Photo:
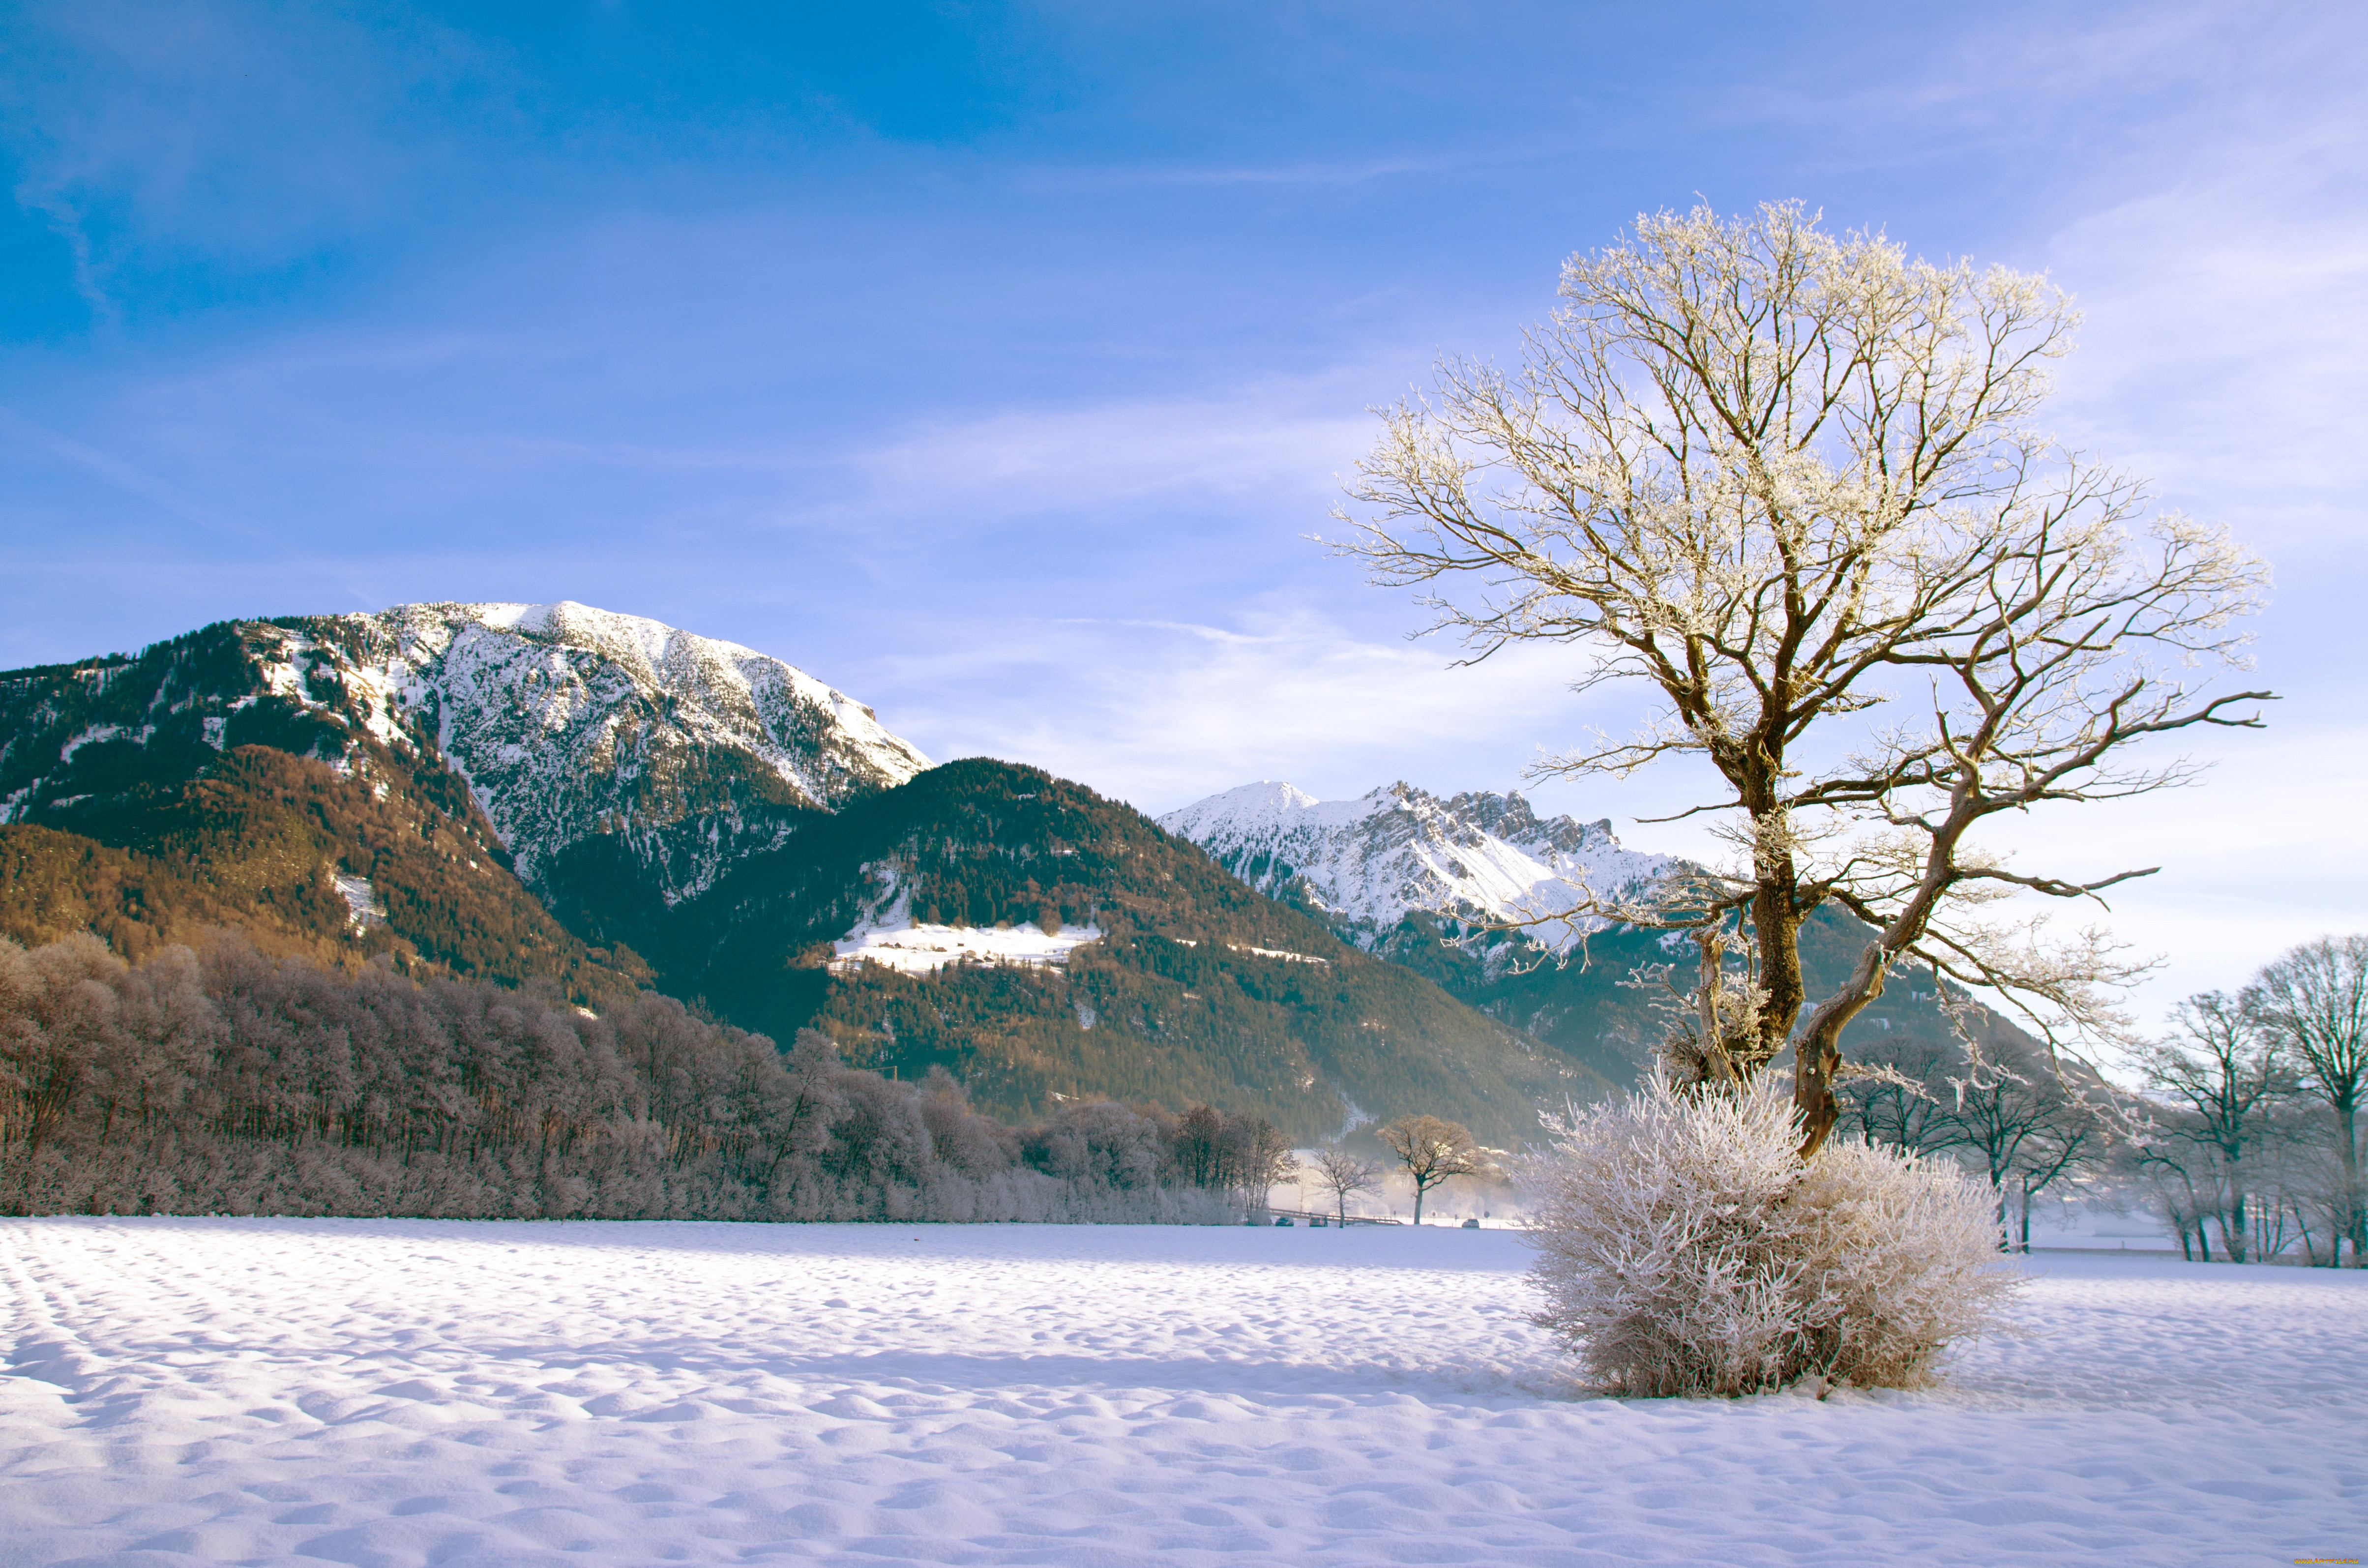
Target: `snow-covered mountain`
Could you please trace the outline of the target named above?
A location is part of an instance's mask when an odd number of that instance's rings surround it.
[[[1614,837],[1609,820],[1583,824],[1566,816],[1540,819],[1520,794],[1463,793],[1443,799],[1400,782],[1349,801],[1322,801],[1285,782],[1261,781],[1212,796],[1157,819],[1166,830],[1196,843],[1229,870],[1263,893],[1300,903],[1326,915],[1344,935],[1371,949],[1411,911],[1450,912],[1478,919],[1528,919],[1563,915],[1589,889],[1600,898],[1639,894],[1678,864],[1671,858],[1625,849]],[[1601,922],[1577,917],[1539,926],[1531,934],[1543,945],[1564,949]]]
[[[643,619],[562,601],[552,605],[419,603],[372,613],[224,623],[129,659],[22,673],[1,695],[0,821],[29,821],[99,791],[113,778],[192,776],[208,755],[251,740],[318,756],[344,768],[368,766],[357,739],[427,746],[464,778],[525,881],[548,894],[553,862],[573,846],[601,839],[605,871],[670,904],[702,891],[740,857],[779,844],[803,819],[911,778],[929,759],[880,724],[872,710],[779,659]]]
[[[556,604],[418,604],[336,619],[354,630],[359,679],[421,719],[448,762],[466,775],[530,885],[558,850],[594,834],[619,834],[655,872],[667,902],[701,892],[731,860],[780,841],[797,814],[901,783],[930,765],[921,751],[884,729],[872,710],[782,660],[647,619],[564,601]]]

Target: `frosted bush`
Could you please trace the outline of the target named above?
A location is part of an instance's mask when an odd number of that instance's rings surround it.
[[[1742,1394],[1781,1388],[1812,1375],[1867,1387],[1926,1383],[1943,1347],[1993,1325],[2015,1279],[1998,1267],[1989,1196],[1952,1166],[1912,1160],[1882,1147],[1829,1144],[1803,1165],[1788,1103],[1767,1091],[1679,1093],[1658,1082],[1624,1099],[1585,1109],[1554,1125],[1555,1141],[1525,1172],[1533,1199],[1534,1278],[1548,1300],[1536,1320],[1580,1355],[1600,1387],[1632,1395]]]

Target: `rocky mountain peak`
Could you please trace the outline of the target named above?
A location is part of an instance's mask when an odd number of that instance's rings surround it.
[[[871,709],[780,659],[645,619],[564,601],[549,604],[413,604],[333,621],[427,729],[449,763],[465,774],[530,885],[570,846],[597,835],[616,839],[668,902],[699,892],[744,853],[779,842],[797,818],[903,782],[930,765],[918,749],[885,730]]]
[[[0,820],[31,821],[135,782],[191,778],[225,747],[257,741],[347,766],[359,737],[427,746],[463,778],[525,880],[548,895],[548,873],[561,858],[595,840],[603,846],[603,870],[668,903],[700,892],[744,854],[777,844],[803,819],[905,781],[930,765],[918,749],[886,730],[871,709],[780,659],[644,619],[564,601],[551,603],[422,603],[370,613],[223,623],[127,657],[0,677]]]
[[[1676,862],[1621,846],[1608,819],[1584,823],[1566,816],[1541,818],[1519,793],[1463,792],[1443,799],[1401,780],[1350,801],[1322,801],[1287,783],[1263,780],[1209,797],[1159,819],[1163,828],[1192,840],[1251,886],[1323,913],[1346,936],[1370,949],[1411,912],[1452,912],[1475,920],[1553,917],[1573,908],[1586,887],[1600,896],[1634,894],[1666,874]],[[1532,935],[1550,947],[1565,948],[1602,922],[1578,918],[1543,925]]]

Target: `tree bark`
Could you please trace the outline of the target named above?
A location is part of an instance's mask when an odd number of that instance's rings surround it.
[[[2363,1259],[2368,1259],[2368,1215],[2363,1215],[2356,1123],[2356,1106],[2349,1099],[2340,1099],[2334,1107],[2340,1131],[2341,1162],[2345,1184],[2345,1225],[2352,1244],[2354,1267],[2363,1267]],[[2334,1244],[2336,1267],[2340,1267],[2340,1235]]]
[[[1887,956],[1881,941],[1867,945],[1850,981],[1815,1012],[1797,1042],[1793,1096],[1795,1116],[1804,1139],[1798,1153],[1804,1160],[1817,1153],[1839,1118],[1839,1107],[1833,1086],[1842,1062],[1839,1037],[1850,1019],[1884,993]],[[1790,945],[1798,976],[1797,940]]]
[[[2236,1157],[2230,1159],[2230,1217],[2233,1222],[2233,1229],[2224,1227],[2224,1250],[2234,1263],[2243,1264],[2248,1252],[2245,1203],[2238,1162]]]
[[[1793,896],[1788,857],[1781,887],[1762,883],[1756,891],[1750,910],[1759,937],[1759,980],[1768,994],[1760,1018],[1761,1061],[1772,1061],[1791,1037],[1805,1001],[1805,987],[1797,942],[1802,918],[1793,907]]]

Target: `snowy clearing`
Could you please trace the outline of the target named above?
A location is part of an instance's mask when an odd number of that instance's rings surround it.
[[[1030,924],[1007,928],[916,924],[900,917],[880,925],[863,924],[834,943],[833,968],[845,968],[865,961],[878,962],[908,973],[930,972],[962,960],[1039,964],[1065,962],[1071,950],[1100,938],[1099,927],[1064,926],[1053,935]]]
[[[1349,1230],[188,1220],[0,1221],[9,1376],[0,1377],[0,1564],[344,1562],[359,1565],[796,1561],[993,1563],[2254,1562],[2368,1556],[2368,1276],[2090,1256],[2038,1258],[2021,1338],[1973,1349],[1943,1393],[1786,1395],[1736,1403],[1577,1400],[1558,1386],[1567,1365],[1527,1323],[1526,1253],[1512,1233],[1404,1227]]]
[[[1330,965],[1330,959],[1283,949],[1279,949],[1228,942],[1224,945],[1232,951],[1288,961],[1317,965]]]

